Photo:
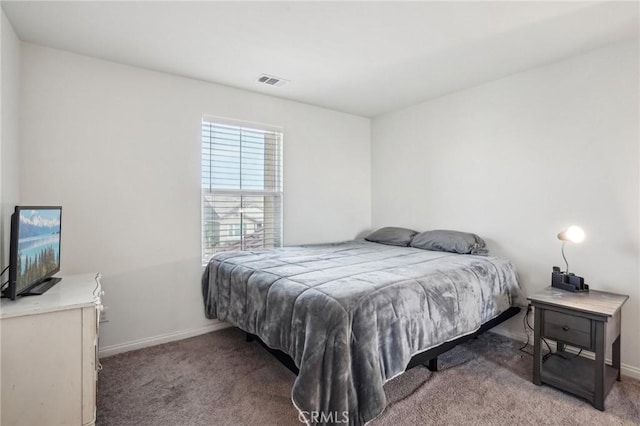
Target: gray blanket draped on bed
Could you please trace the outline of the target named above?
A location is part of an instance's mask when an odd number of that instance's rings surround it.
[[[300,369],[292,390],[292,400],[299,410],[326,423],[342,422],[346,411],[350,424],[362,424],[380,414],[386,405],[383,383],[404,371],[413,355],[473,331],[511,306],[519,293],[515,270],[507,258],[482,257],[391,246],[357,240],[331,244],[292,247],[270,250],[219,253],[209,263],[203,276],[202,287],[206,316],[227,321],[245,331],[258,336],[269,346],[289,354]]]

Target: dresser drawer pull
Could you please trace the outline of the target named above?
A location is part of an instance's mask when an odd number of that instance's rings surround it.
[[[567,326],[563,326],[562,329],[564,331],[568,331],[569,329],[569,327]]]

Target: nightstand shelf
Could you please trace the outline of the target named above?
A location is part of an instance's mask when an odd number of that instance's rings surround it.
[[[604,401],[616,380],[620,380],[621,308],[629,296],[592,290],[584,293],[573,293],[549,287],[528,298],[535,310],[533,383],[537,385],[547,384],[589,400],[598,410],[604,410]],[[557,351],[543,363],[541,342],[542,338],[554,339],[557,344]],[[566,344],[582,349],[595,352],[595,360],[577,356],[564,351]],[[605,356],[607,348],[611,348],[612,360],[611,365],[605,364]]]
[[[557,388],[565,389],[565,390],[590,401],[594,400],[595,394],[594,390],[596,364],[594,360],[589,359],[566,352],[559,352],[548,358],[544,363],[541,372],[541,381]],[[618,374],[618,370],[608,365],[605,366],[604,389],[604,395],[607,395],[610,390],[617,379]]]

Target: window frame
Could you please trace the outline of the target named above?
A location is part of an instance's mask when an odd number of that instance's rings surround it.
[[[273,244],[267,244],[265,248],[283,247],[284,232],[284,132],[282,127],[207,115],[203,115],[200,127],[200,195],[201,207],[200,230],[201,243],[200,247],[201,257],[203,268],[207,264],[212,256],[221,252],[239,250],[235,248],[229,249],[217,249],[207,245],[208,234],[206,208],[213,208],[212,199],[216,196],[237,196],[240,200],[239,212],[242,216],[244,207],[244,200],[252,197],[263,198],[263,203],[268,197],[273,204],[271,213],[274,217],[269,221],[265,218],[262,222],[254,223],[246,229],[241,219],[239,226],[240,251],[253,249],[244,246],[248,229],[253,229],[253,233],[260,231],[267,233],[266,229],[271,229],[273,233],[269,237],[263,236],[261,241],[264,246],[264,241],[273,240]],[[205,142],[205,126],[210,126],[210,130],[216,127],[228,127],[239,131],[244,130],[251,132],[261,132],[275,136],[274,141],[263,144],[264,149],[273,151],[273,157],[267,166],[267,161],[263,159],[263,189],[241,189],[242,177],[237,188],[212,188],[213,179],[209,170],[209,187],[205,187],[205,147],[207,143],[210,149],[214,145],[213,138]],[[217,237],[218,241],[224,233],[228,238],[235,234],[231,229],[235,224],[231,224],[226,232],[218,225]],[[267,167],[271,169],[273,180],[270,184],[273,188],[267,189]],[[242,162],[240,160],[239,173],[243,174]],[[262,216],[266,216],[266,209],[263,205]],[[240,135],[239,144],[242,145],[242,136]],[[213,161],[210,161],[209,167],[213,167]],[[206,206],[207,201],[212,207]],[[212,200],[206,200],[207,195]]]

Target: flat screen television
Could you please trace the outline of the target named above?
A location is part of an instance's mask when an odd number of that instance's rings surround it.
[[[18,296],[41,295],[62,279],[53,277],[60,269],[61,229],[61,218],[62,208],[58,206],[16,206],[11,219],[9,282],[2,295],[13,300]]]

